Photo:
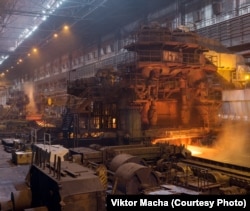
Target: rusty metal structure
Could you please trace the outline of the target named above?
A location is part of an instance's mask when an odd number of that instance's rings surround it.
[[[58,145],[44,143],[39,144],[32,142],[32,151],[22,152],[11,150],[14,164],[30,164],[26,180],[28,187],[21,191],[11,192],[11,201],[6,204],[14,211],[32,208],[42,210],[76,210],[105,211],[105,199],[108,194],[133,195],[153,195],[158,194],[173,195],[180,194],[203,195],[250,195],[250,170],[247,164],[233,164],[230,156],[230,162],[207,159],[193,155],[186,145],[210,145],[214,138],[219,133],[224,120],[240,120],[237,130],[248,127],[249,107],[249,83],[250,71],[242,56],[231,52],[217,41],[200,36],[195,32],[207,33],[206,29],[199,28],[199,22],[194,20],[198,27],[196,31],[182,25],[173,30],[164,23],[153,22],[142,26],[129,36],[113,45],[114,40],[122,37],[116,37],[98,42],[97,50],[95,45],[83,52],[68,52],[63,56],[36,68],[34,76],[37,80],[35,96],[36,106],[41,114],[32,117],[45,117],[36,130],[43,128],[42,132],[50,135],[54,132],[62,133],[63,137],[55,141],[63,145],[67,141],[67,149]],[[17,93],[9,104],[15,111],[10,115],[20,113],[28,103],[28,100]],[[60,130],[48,128],[49,123],[58,123],[58,119],[63,121],[59,123]],[[64,105],[66,109],[62,116],[58,115]],[[224,23],[220,23],[213,27],[221,26],[227,31]],[[93,55],[93,60],[83,59]],[[184,8],[179,0],[181,13]],[[239,152],[234,145],[234,154]],[[231,139],[226,142],[228,148]],[[110,54],[102,53],[109,50]],[[181,21],[184,25],[184,15]],[[235,23],[227,24],[233,27]],[[1,208],[5,202],[0,202]],[[239,18],[239,22],[246,22]],[[232,128],[236,131],[236,124]],[[0,125],[6,130],[5,125]]]
[[[97,211],[106,209],[105,199],[108,194],[137,195],[165,194],[170,195],[178,194],[205,195],[213,194],[220,195],[244,195],[250,193],[249,167],[206,159],[194,156],[186,145],[204,142],[207,146],[211,133],[218,129],[220,124],[219,114],[223,103],[230,95],[225,93],[246,88],[249,71],[240,56],[232,53],[215,41],[202,37],[182,27],[172,31],[155,23],[142,27],[128,38],[124,49],[127,53],[125,58],[115,66],[104,66],[98,69],[94,77],[84,78],[68,81],[66,109],[62,119],[63,140],[67,140],[69,145],[67,149],[58,145],[47,143],[44,137],[44,144],[32,143],[32,157],[26,180],[29,189],[11,193],[11,205],[13,210],[19,210],[31,208],[40,208],[46,210],[72,210],[83,209]],[[19,159],[19,153],[13,153],[16,163]]]
[[[200,36],[194,32],[183,28],[170,31],[168,27],[163,27],[156,23],[152,23],[142,27],[128,38],[124,50],[128,52],[123,60],[118,63],[116,67],[105,66],[99,69],[94,77],[75,79],[68,84],[68,101],[63,123],[64,137],[72,136],[76,139],[80,137],[85,138],[107,138],[119,139],[115,144],[128,142],[132,143],[164,137],[171,138],[173,134],[181,133],[194,139],[198,139],[205,134],[218,126],[219,122],[218,115],[222,102],[222,93],[224,89],[244,87],[246,83],[245,76],[250,73],[241,56],[230,52],[217,41]]]

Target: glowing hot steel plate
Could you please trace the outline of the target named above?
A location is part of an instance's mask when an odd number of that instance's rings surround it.
[[[234,164],[243,166],[250,167],[249,161],[250,159],[250,154],[244,153],[239,153],[235,151],[234,153],[229,150],[229,147],[228,150],[221,148],[216,148],[202,147],[190,145],[189,146],[188,144],[187,149],[191,151],[192,155],[193,156],[222,162]]]

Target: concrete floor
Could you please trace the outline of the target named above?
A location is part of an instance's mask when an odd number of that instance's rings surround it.
[[[25,181],[25,179],[27,175],[29,167],[29,165],[15,165],[12,161],[12,154],[4,150],[4,146],[0,140],[0,210],[3,211],[10,210],[12,202],[11,201],[11,193],[15,193],[21,190],[27,189],[28,187]]]

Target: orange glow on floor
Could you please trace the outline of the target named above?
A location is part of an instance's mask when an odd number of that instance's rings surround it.
[[[191,151],[192,156],[194,156],[212,160],[228,163],[230,163],[245,166],[249,166],[249,161],[250,157],[249,154],[244,153],[240,154],[235,153],[233,154],[228,154],[228,151],[226,150],[216,148],[202,147],[190,145],[189,146],[188,144],[187,149]]]
[[[204,147],[200,146],[189,145],[188,144],[187,149],[191,151],[193,157],[194,156],[206,158],[212,159],[215,158],[218,153],[218,150],[214,148],[208,147],[202,146]]]
[[[203,154],[202,153],[202,149],[201,151],[200,147],[189,145],[188,144],[187,149],[191,151],[191,154],[194,156]]]
[[[42,115],[38,114],[34,114],[32,115],[28,115],[26,116],[26,120],[33,120],[38,121],[42,119]]]

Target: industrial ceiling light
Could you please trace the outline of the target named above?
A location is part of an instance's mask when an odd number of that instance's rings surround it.
[[[0,26],[1,33],[9,33],[5,35],[8,37],[10,33],[18,36],[13,42],[9,42],[3,41],[10,44],[5,50],[7,55],[0,55],[0,65],[8,58],[10,54],[16,50],[24,41],[34,33],[43,22],[61,6],[63,1],[52,0],[48,0],[42,1],[41,5],[39,4],[33,5],[33,3],[28,0],[26,0],[21,3],[17,2],[14,8],[3,8],[4,10],[2,10],[3,13],[1,17],[5,19],[1,20],[4,24],[4,28]],[[5,11],[6,10],[7,14],[4,14]],[[21,25],[24,29],[20,28]],[[43,9],[46,8],[46,10]]]
[[[63,29],[66,30],[70,29],[69,28],[69,26],[68,25],[64,25]]]

